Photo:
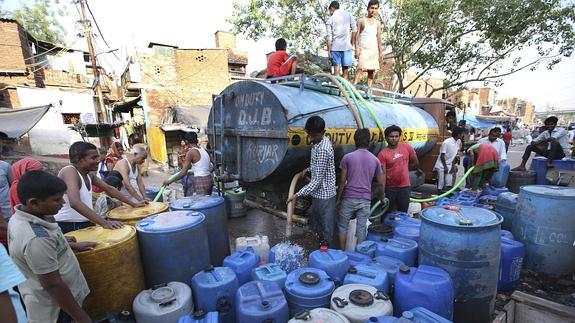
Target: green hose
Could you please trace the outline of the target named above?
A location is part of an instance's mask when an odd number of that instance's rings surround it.
[[[413,202],[418,203],[422,203],[434,201],[440,198],[446,197],[447,196],[454,192],[457,188],[461,186],[461,185],[465,180],[471,173],[475,168],[475,166],[471,166],[467,171],[462,178],[460,178],[458,182],[449,190],[446,192],[442,194],[437,196],[424,199],[417,199],[411,198],[410,201]]]
[[[164,191],[166,186],[162,185],[162,186],[157,194],[154,199],[153,202],[157,202],[161,197]],[[179,173],[180,172],[176,173],[170,177],[169,178],[168,180],[171,180],[175,178]]]
[[[382,208],[381,212],[378,213],[374,215],[373,214],[381,203],[381,201],[379,200],[371,207],[370,212],[369,220],[373,220],[379,218],[385,214],[388,209],[390,205],[390,203],[389,199],[385,198],[384,200],[385,204]]]

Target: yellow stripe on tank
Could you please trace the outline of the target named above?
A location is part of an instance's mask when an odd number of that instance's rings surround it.
[[[422,143],[438,139],[439,133],[439,129],[435,128],[406,128],[402,130],[401,141],[411,143]],[[326,128],[326,134],[333,145],[355,145],[354,136],[356,129],[352,128]],[[310,142],[303,127],[290,127],[288,131],[289,144],[288,148],[297,147],[303,147],[310,146]],[[384,143],[384,138],[383,133],[377,128],[370,128],[371,136],[370,142]]]

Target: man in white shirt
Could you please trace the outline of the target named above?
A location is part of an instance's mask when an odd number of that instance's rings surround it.
[[[492,145],[497,151],[499,155],[499,162],[505,162],[507,157],[505,146],[505,142],[501,139],[500,140],[502,130],[498,127],[493,127],[489,132],[488,136],[481,139],[477,142],[480,144],[486,143]]]
[[[568,153],[569,146],[568,145],[568,132],[563,128],[557,128],[558,118],[554,116],[546,118],[545,123],[545,130],[536,138],[533,141],[526,149],[522,159],[522,163],[517,167],[511,170],[516,171],[526,171],[526,164],[532,151],[547,158],[547,168],[553,168],[552,161],[564,158]]]
[[[330,16],[326,23],[327,39],[327,46],[328,56],[331,60],[334,67],[335,76],[340,76],[340,67],[341,67],[344,79],[349,79],[349,69],[352,65],[353,48],[352,45],[356,43],[357,27],[355,19],[350,13],[340,8],[340,4],[336,1],[332,1],[329,6]]]
[[[438,174],[438,190],[443,191],[452,187],[455,181],[456,173],[456,168],[454,164],[459,164],[456,160],[458,153],[461,149],[462,144],[461,139],[463,137],[464,129],[456,126],[451,131],[452,136],[443,142],[440,149],[440,154],[437,159],[434,169]]]

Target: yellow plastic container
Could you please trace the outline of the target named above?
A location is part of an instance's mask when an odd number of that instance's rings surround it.
[[[149,202],[149,204],[143,207],[136,208],[126,205],[113,209],[109,211],[107,217],[111,220],[120,221],[126,224],[132,225],[136,225],[142,219],[152,215],[166,211],[168,209],[168,205],[164,203],[158,202]]]
[[[93,250],[75,253],[91,291],[84,302],[83,307],[93,320],[99,318],[110,312],[118,312],[124,310],[132,311],[132,303],[137,294],[145,288],[145,284],[136,232],[134,227],[127,225],[120,229],[113,230],[100,227],[91,227],[67,233],[66,236],[75,237],[78,242],[85,241],[97,242],[97,246]]]

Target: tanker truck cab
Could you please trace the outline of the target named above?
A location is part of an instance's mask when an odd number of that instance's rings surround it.
[[[238,180],[247,191],[246,197],[251,200],[264,200],[271,203],[274,207],[284,209],[290,182],[294,175],[309,166],[312,143],[304,129],[305,122],[310,116],[319,115],[325,120],[326,128],[325,136],[329,138],[333,146],[337,171],[342,157],[355,149],[353,135],[358,126],[357,120],[348,105],[348,101],[341,95],[333,84],[314,77],[299,75],[297,80],[287,80],[280,83],[272,83],[266,80],[245,80],[231,84],[215,97],[208,121],[207,131],[210,144],[214,151],[214,160],[219,165],[220,179],[229,180]],[[445,125],[445,104],[436,105],[419,107],[410,102],[381,97],[365,98],[371,110],[359,109],[364,128],[369,128],[371,135],[369,150],[376,156],[385,145],[383,131],[385,127],[395,124],[403,129],[402,141],[411,145],[421,159],[434,149],[438,150],[437,141],[444,136],[442,130]],[[424,171],[431,171],[436,157],[431,157],[428,168]]]
[[[441,145],[445,139],[451,137],[451,134],[448,123],[448,112],[456,113],[456,107],[449,101],[441,99],[424,97],[422,98],[414,98],[413,103],[412,104],[422,109],[431,115],[436,121],[438,125],[439,134],[436,142],[430,152],[419,158],[419,167],[425,174],[425,183],[435,183],[437,180],[437,175],[434,171],[434,166],[439,155]]]

